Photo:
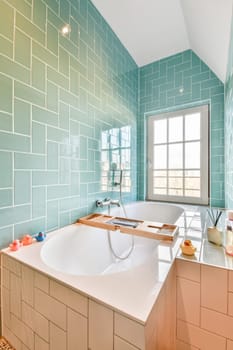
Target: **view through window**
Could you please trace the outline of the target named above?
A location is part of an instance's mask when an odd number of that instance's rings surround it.
[[[148,199],[153,199],[191,203],[208,204],[208,106],[201,106],[195,108],[149,117],[148,122],[148,162],[149,166],[148,173]]]

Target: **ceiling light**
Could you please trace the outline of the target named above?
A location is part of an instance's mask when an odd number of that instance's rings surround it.
[[[184,91],[184,88],[182,86],[179,90],[179,92],[181,95]]]
[[[61,30],[62,35],[64,35],[64,36],[69,34],[71,32],[71,28],[69,24],[67,24],[63,26]]]

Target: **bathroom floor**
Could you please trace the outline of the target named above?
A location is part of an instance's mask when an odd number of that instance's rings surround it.
[[[6,339],[2,337],[1,339],[0,337],[0,350],[15,350],[7,341]]]

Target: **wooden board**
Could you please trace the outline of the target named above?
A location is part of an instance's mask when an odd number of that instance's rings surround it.
[[[113,231],[119,230],[123,233],[136,235],[141,236],[148,238],[160,240],[173,241],[178,233],[178,226],[170,224],[163,223],[150,221],[144,221],[135,219],[119,217],[94,213],[87,216],[80,218],[77,222],[91,226]]]

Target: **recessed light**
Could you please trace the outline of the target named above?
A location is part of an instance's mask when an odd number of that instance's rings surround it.
[[[63,26],[61,30],[62,35],[64,35],[64,36],[69,34],[71,32],[71,28],[69,24],[67,24]]]
[[[182,86],[179,90],[179,92],[181,95],[184,91],[184,88]]]

